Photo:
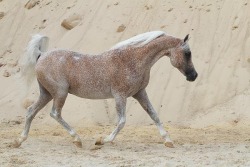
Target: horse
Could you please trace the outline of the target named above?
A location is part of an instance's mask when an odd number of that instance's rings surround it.
[[[40,91],[40,95],[37,101],[28,108],[24,129],[20,137],[15,140],[14,147],[20,147],[22,143],[27,139],[32,120],[41,109],[49,102],[53,99],[53,105],[50,116],[63,126],[73,138],[73,143],[78,147],[82,147],[82,142],[80,137],[72,127],[62,118],[61,114],[62,108],[69,93],[82,98],[93,99],[103,99],[114,98],[116,106],[116,110],[118,115],[118,122],[115,128],[110,135],[96,140],[96,145],[102,145],[105,143],[112,142],[120,131],[124,126],[126,121],[126,106],[127,98],[133,96],[139,103],[155,123],[164,141],[166,147],[174,147],[173,143],[158,116],[149,99],[145,88],[146,88],[149,82],[151,68],[161,57],[166,56],[170,58],[171,64],[181,72],[185,76],[187,81],[194,81],[198,75],[192,62],[191,50],[188,44],[189,35],[186,35],[184,39],[177,38],[169,35],[163,31],[151,31],[133,37],[117,44],[110,49],[100,54],[93,55],[85,54],[73,51],[60,49],[47,51],[49,38],[43,35],[34,35],[28,45],[27,52],[22,71],[24,77],[30,81],[32,77],[37,79]]]

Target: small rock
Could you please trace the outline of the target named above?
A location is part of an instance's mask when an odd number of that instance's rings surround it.
[[[60,136],[60,133],[56,132],[55,132],[51,135],[56,136]]]
[[[233,122],[237,124],[239,121],[240,120],[234,120]]]
[[[186,19],[185,18],[184,23],[187,23],[188,20]]]
[[[19,66],[16,70],[17,73],[20,72],[20,68]]]
[[[113,4],[116,6],[119,5],[119,2],[117,2]]]
[[[160,27],[162,29],[166,27],[166,25],[164,25]]]
[[[10,77],[11,75],[6,69],[3,74],[4,77]]]
[[[239,27],[237,26],[233,26],[232,29],[233,30],[237,29]]]
[[[19,120],[16,120],[12,121],[13,126],[14,125],[18,125],[21,124],[21,121]]]
[[[37,5],[37,3],[38,5],[40,1],[38,0],[30,0],[25,4],[25,8],[30,9]]]
[[[82,21],[82,16],[81,16],[77,14],[74,14],[70,16],[62,21],[61,26],[67,29],[68,30],[70,30],[77,26],[79,23],[80,25],[81,19]]]
[[[4,12],[0,12],[0,18],[1,20],[4,16],[5,15]]]
[[[90,148],[91,151],[93,151],[101,149],[103,147],[100,145],[92,145]]]
[[[51,1],[47,3],[44,5],[48,5],[53,2]]]
[[[38,29],[43,29],[47,27],[43,25],[38,27],[40,28]]]
[[[127,27],[123,24],[118,27],[116,32],[123,32],[126,28]]]
[[[143,6],[147,9],[145,10],[149,10],[153,8],[150,4],[150,6],[147,5]]]
[[[0,63],[0,67],[5,66],[7,64]]]
[[[174,9],[172,8],[171,8],[167,11],[170,12]]]

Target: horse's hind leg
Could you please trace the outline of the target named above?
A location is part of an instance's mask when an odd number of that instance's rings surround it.
[[[13,147],[20,147],[22,143],[23,142],[27,139],[31,124],[32,121],[38,112],[52,99],[52,97],[48,91],[39,83],[40,93],[39,99],[30,107],[29,108],[27,113],[26,118],[25,126],[20,138],[19,138],[14,142]]]
[[[65,128],[72,137],[74,137],[74,139],[73,143],[78,147],[82,147],[82,143],[80,138],[78,134],[74,131],[74,129],[70,127],[66,121],[62,118],[61,113],[62,108],[65,102],[67,96],[67,92],[63,93],[60,94],[62,95],[56,95],[58,96],[54,97],[54,101],[52,110],[50,114],[51,117],[53,118]]]
[[[103,145],[104,143],[111,142],[115,139],[116,136],[124,126],[126,121],[126,116],[125,112],[126,106],[126,101],[127,101],[125,97],[122,97],[118,95],[119,96],[115,96],[116,106],[116,108],[118,116],[118,124],[114,131],[108,136],[107,137],[103,139],[101,138],[98,140],[97,140],[95,144],[98,145]]]
[[[155,123],[159,130],[161,136],[162,136],[165,141],[165,146],[170,147],[174,147],[172,142],[167,131],[165,131],[159,118],[158,115],[152,106],[149,100],[146,92],[145,89],[143,89],[133,96],[141,105],[146,112],[148,113],[151,118]]]

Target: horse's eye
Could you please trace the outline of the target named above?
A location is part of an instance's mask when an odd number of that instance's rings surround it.
[[[185,55],[187,59],[190,59],[191,57],[191,52],[189,51],[190,52],[185,52]]]

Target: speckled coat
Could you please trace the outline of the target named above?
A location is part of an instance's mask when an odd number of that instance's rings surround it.
[[[71,51],[61,50],[57,50],[44,53],[39,59],[36,66],[37,79],[51,94],[53,96],[57,96],[61,91],[65,91],[83,98],[96,99],[112,98],[115,93],[118,92],[126,97],[132,96],[140,90],[145,88],[149,81],[150,70],[153,64],[161,57],[168,52],[168,49],[182,42],[180,39],[172,38],[166,36],[162,36],[142,47],[135,47],[131,46],[107,51],[99,55],[91,55],[83,54]]]

